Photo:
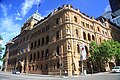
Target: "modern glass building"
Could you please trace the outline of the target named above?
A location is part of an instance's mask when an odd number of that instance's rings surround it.
[[[120,0],[109,0],[110,5],[113,13],[120,9]]]

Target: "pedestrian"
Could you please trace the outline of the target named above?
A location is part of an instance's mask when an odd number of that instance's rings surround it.
[[[67,71],[65,69],[65,77],[67,77]]]

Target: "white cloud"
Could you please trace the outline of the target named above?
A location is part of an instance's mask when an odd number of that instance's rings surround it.
[[[39,4],[41,0],[24,0],[26,1],[22,3],[22,7],[21,12],[23,18],[29,11],[33,6],[35,4]]]
[[[22,18],[16,16],[15,19],[18,20],[22,20]]]
[[[16,22],[18,20],[22,20],[24,18],[22,18],[20,13],[17,11],[17,13],[15,15]]]
[[[10,15],[8,16],[7,12],[8,14],[7,10],[8,12],[7,7],[8,6],[1,4],[0,7],[4,15],[1,19],[0,17],[0,35],[1,35],[3,39],[3,43],[4,47],[6,43],[7,42],[18,34],[19,34],[20,30],[20,26],[22,25],[16,23],[15,19],[14,21],[14,16]]]
[[[20,14],[21,13],[17,12],[16,16],[20,16]]]
[[[109,4],[105,9],[105,12],[110,11],[111,11],[111,8]]]
[[[5,17],[6,15],[7,17],[7,9],[5,5],[1,4],[0,5],[0,6]]]

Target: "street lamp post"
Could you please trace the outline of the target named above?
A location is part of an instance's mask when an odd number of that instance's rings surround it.
[[[60,70],[60,77],[62,77],[62,65],[61,67],[62,63],[61,58],[56,52],[55,56],[59,58]]]

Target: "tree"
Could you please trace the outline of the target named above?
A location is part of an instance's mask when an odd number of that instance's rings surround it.
[[[90,44],[90,52],[91,56],[90,57],[89,56],[90,60],[95,61],[99,58],[97,58],[99,53],[99,48],[98,44],[94,41],[93,40]]]
[[[102,56],[103,60],[108,61],[110,58],[111,60],[113,56],[114,57],[117,59],[120,59],[120,43],[116,41],[111,40],[105,41],[104,42],[100,44],[100,50],[99,48],[100,52],[101,53],[105,56]]]
[[[90,55],[89,60],[93,63],[92,67],[93,66],[94,71],[100,71],[100,64],[99,64],[101,61],[101,55],[99,49],[99,45],[94,41],[93,40],[90,44],[90,51],[91,57]],[[95,70],[96,69],[98,70]]]
[[[0,34],[0,60],[2,60],[1,53],[2,55],[2,51],[3,49],[1,45],[3,41],[3,39]]]
[[[113,58],[114,56],[116,60],[119,59],[120,59],[120,43],[116,42],[118,41],[108,40],[108,41],[104,41],[100,44],[99,45],[95,42],[94,41],[90,43],[90,51],[91,57],[89,59],[96,63],[97,63],[99,69],[101,72],[102,67],[101,69],[102,65],[103,64],[106,62],[107,64],[108,60],[109,60]]]

